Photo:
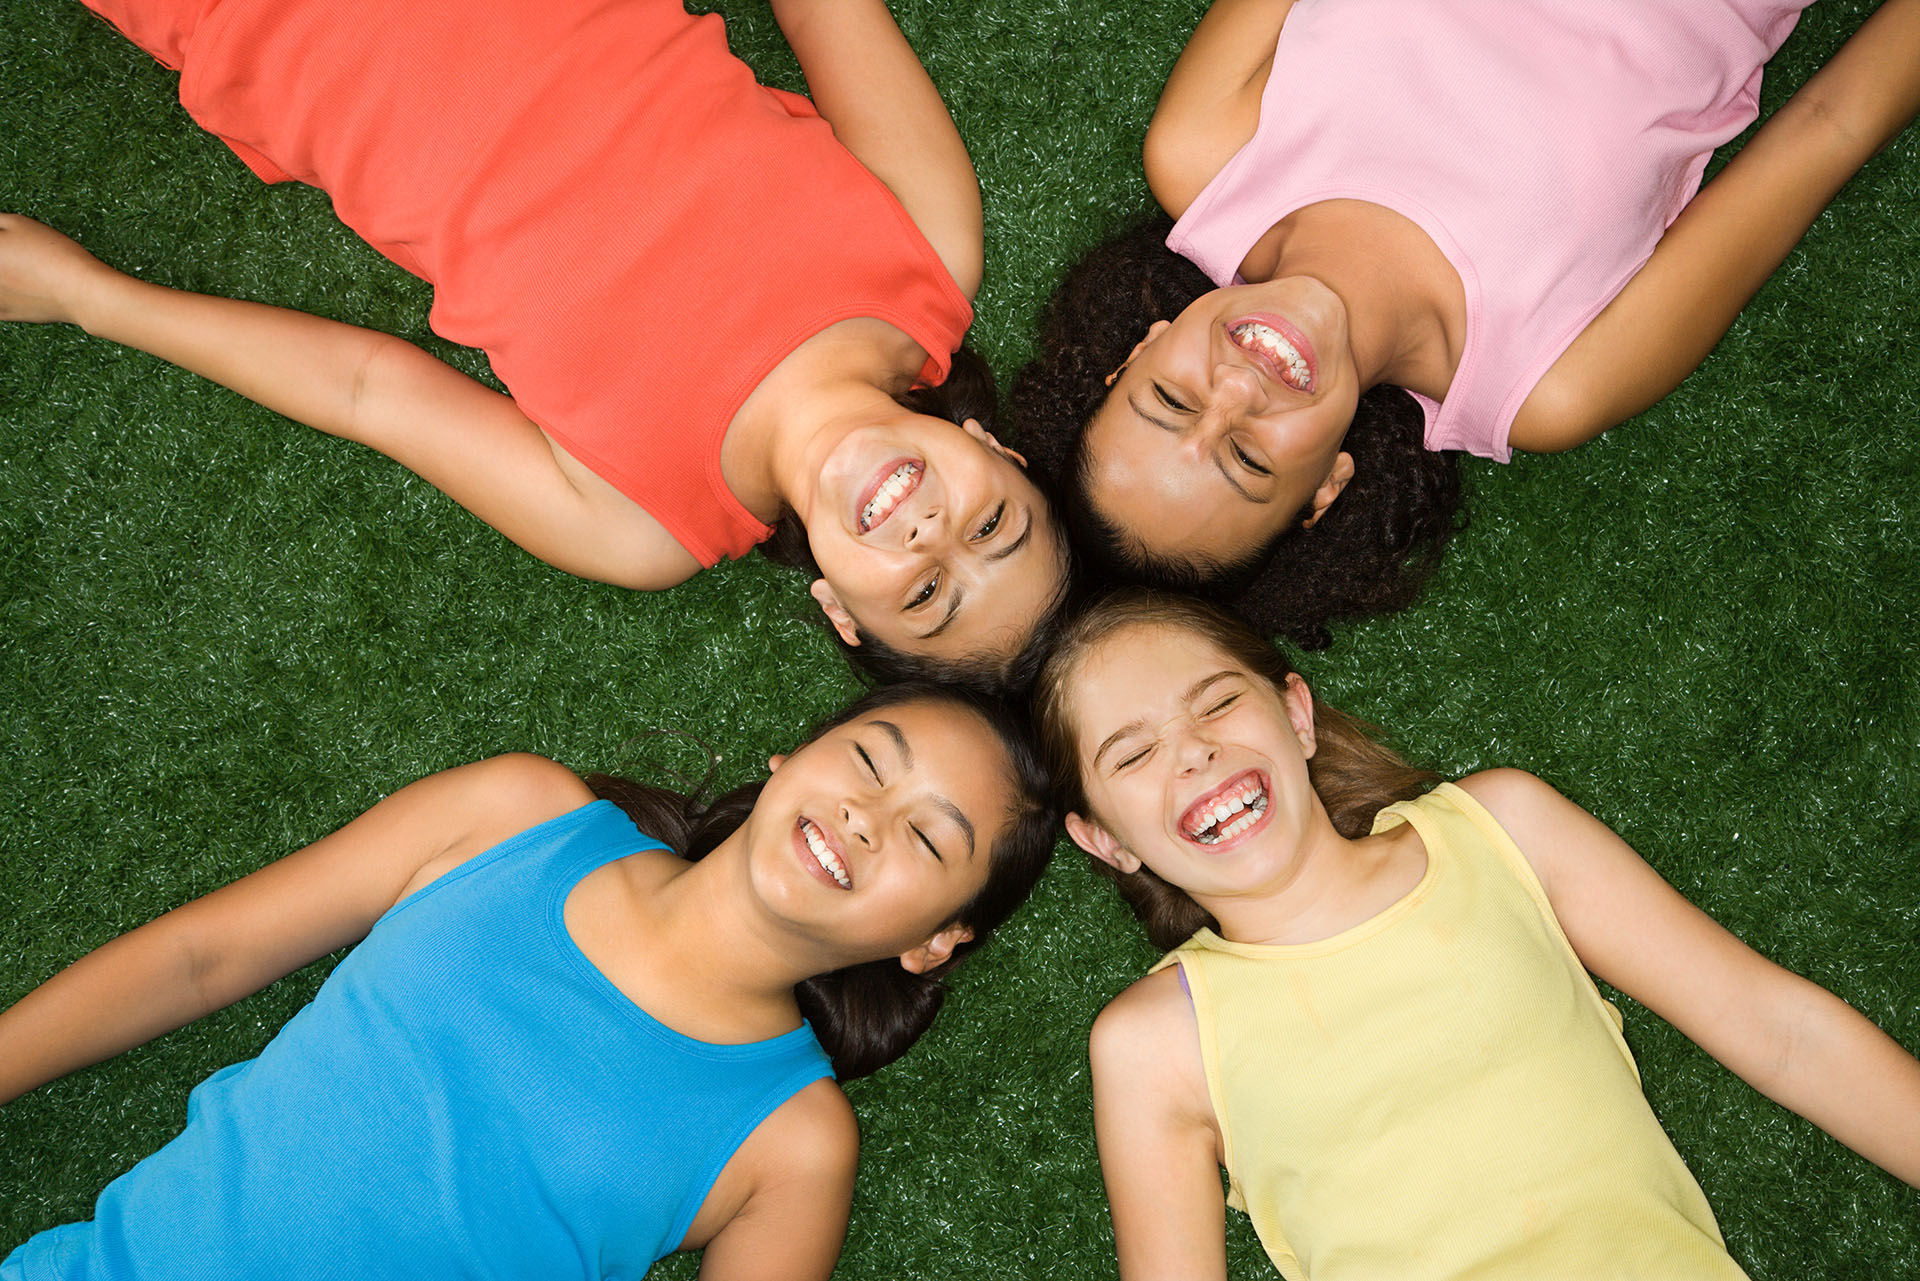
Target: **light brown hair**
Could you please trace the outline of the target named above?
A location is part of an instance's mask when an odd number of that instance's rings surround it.
[[[1128,628],[1164,627],[1188,632],[1210,643],[1235,664],[1281,691],[1294,668],[1283,653],[1239,619],[1197,599],[1142,589],[1124,589],[1102,599],[1071,622],[1063,630],[1035,685],[1034,705],[1042,754],[1062,809],[1088,814],[1088,805],[1080,771],[1070,693],[1074,677],[1087,654]],[[1317,748],[1308,762],[1309,779],[1338,832],[1349,839],[1366,836],[1378,811],[1391,803],[1417,796],[1441,780],[1435,772],[1414,767],[1380,740],[1378,729],[1315,698],[1312,703]],[[1218,928],[1212,916],[1189,896],[1145,867],[1128,874],[1097,861],[1095,869],[1113,879],[1157,946],[1174,949],[1200,928]]]

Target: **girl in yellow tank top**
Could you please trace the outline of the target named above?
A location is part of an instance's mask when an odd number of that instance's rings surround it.
[[[1751,1084],[1906,1181],[1920,1185],[1920,1062],[1835,996],[1762,958],[1680,897],[1613,833],[1540,780],[1515,770],[1489,770],[1449,784],[1405,764],[1346,716],[1319,703],[1271,646],[1236,621],[1194,601],[1137,593],[1111,599],[1072,625],[1042,675],[1037,698],[1044,742],[1071,809],[1067,831],[1114,879],[1168,956],[1102,1012],[1092,1034],[1096,1126],[1123,1278],[1224,1278],[1223,1202],[1246,1211],[1275,1266],[1291,1281],[1741,1278],[1702,1194],[1648,1107],[1615,1010],[1595,988],[1589,970],[1660,1014]]]

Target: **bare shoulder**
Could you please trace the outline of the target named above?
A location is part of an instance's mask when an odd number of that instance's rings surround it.
[[[703,1246],[751,1205],[762,1214],[777,1213],[790,1204],[808,1204],[815,1213],[837,1204],[843,1221],[857,1166],[859,1139],[857,1119],[846,1096],[831,1078],[820,1078],[803,1087],[762,1120],[733,1153],[716,1180],[689,1233],[688,1246]]]
[[[1141,978],[1115,997],[1097,1016],[1090,1037],[1090,1056],[1097,1085],[1159,1089],[1175,1083],[1204,1086],[1197,1020],[1176,964]]]
[[[1177,219],[1234,154],[1254,136],[1276,44],[1294,0],[1216,0],[1200,22],[1170,74],[1147,133],[1143,153],[1146,176],[1157,202]]]
[[[439,825],[445,838],[437,855],[416,870],[405,889],[410,893],[456,867],[466,860],[534,826],[576,809],[594,799],[594,794],[578,776],[555,761],[529,753],[511,753],[447,770],[412,785],[390,799],[409,803],[424,819]]]
[[[479,816],[524,827],[564,814],[595,799],[594,793],[578,775],[560,763],[532,753],[508,753],[449,771],[449,777],[456,775],[465,799]]]
[[[779,1154],[780,1177],[812,1184],[841,1179],[852,1181],[859,1149],[858,1119],[845,1095],[833,1079],[821,1078],[802,1088],[777,1109],[755,1130],[754,1139],[763,1142],[766,1149]]]

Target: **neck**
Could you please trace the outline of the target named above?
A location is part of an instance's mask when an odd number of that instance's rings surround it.
[[[811,513],[813,483],[826,459],[847,433],[901,411],[894,397],[907,391],[925,356],[899,329],[878,320],[858,319],[839,322],[811,337],[775,367],[746,399],[729,426],[722,448],[722,470],[729,487],[755,515],[769,522],[790,511],[806,523]]]
[[[697,1038],[724,1041],[764,1039],[795,1026],[794,986],[806,979],[850,963],[771,921],[751,894],[744,848],[737,833],[701,860],[659,882],[637,885],[632,896],[631,965],[646,996],[640,1004],[662,1022]]]
[[[1347,313],[1350,345],[1363,388],[1389,382],[1440,400],[1445,396],[1465,345],[1465,292],[1457,271],[1427,234],[1407,218],[1380,205],[1351,199],[1310,204],[1278,223],[1249,256],[1243,272],[1258,271],[1260,280],[1305,274],[1321,281],[1341,299]],[[1359,243],[1368,246],[1365,254],[1353,251]]]
[[[1340,835],[1317,804],[1314,819],[1298,843],[1296,856],[1273,881],[1235,895],[1196,896],[1196,901],[1216,918],[1222,937],[1232,941],[1262,944],[1299,944],[1321,941],[1364,923],[1402,897],[1424,870],[1424,859],[1416,871],[1409,866],[1403,836],[1413,830],[1407,825],[1385,834],[1350,840]]]

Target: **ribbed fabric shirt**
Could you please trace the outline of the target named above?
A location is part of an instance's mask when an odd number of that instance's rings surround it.
[[[92,1219],[34,1236],[4,1266],[25,1281],[254,1281],[278,1276],[424,1281],[428,1278],[636,1278],[679,1245],[723,1165],[760,1120],[832,1066],[808,1027],[762,1042],[716,1046],[666,1028],[621,993],[574,945],[561,915],[569,892],[593,869],[657,844],[603,800],[539,825],[472,859],[394,906],[257,1058],[223,1069],[193,1090],[183,1133],[105,1188]]]
[[[1538,380],[1648,259],[1664,231],[1694,195],[1712,151],[1755,120],[1763,65],[1790,33],[1806,0],[1642,0],[1629,4],[1580,3],[1575,0],[1450,0],[1444,4],[1383,0],[1296,0],[1280,31],[1255,135],[1216,175],[1178,221],[1167,243],[1222,285],[1234,282],[1246,254],[1277,222],[1304,206],[1332,199],[1360,199],[1394,210],[1425,230],[1459,274],[1466,295],[1467,333],[1460,363],[1441,403],[1421,396],[1429,449],[1461,449],[1506,462],[1512,421]]]
[[[448,340],[483,349],[520,408],[573,455],[648,511],[704,566],[745,552],[772,532],[737,501],[720,472],[721,439],[747,395],[802,342],[842,319],[873,316],[897,326],[930,354],[920,379],[940,383],[972,317],[971,306],[898,199],[842,146],[806,97],[764,87],[728,49],[720,16],[691,17],[679,0],[353,0],[87,0],[181,75],[185,108],[267,181],[295,179],[327,190],[341,219],[390,260],[435,284],[431,327]]]
[[[1248,945],[1202,931],[1155,966],[1181,965],[1193,1001],[1209,1095],[1224,1141],[1232,1205],[1247,1212],[1269,1256],[1288,1281],[1479,1281],[1735,1279],[1745,1276],[1725,1250],[1711,1209],[1645,1101],[1616,1009],[1600,995],[1560,929],[1542,888],[1519,849],[1477,800],[1449,783],[1381,812],[1375,832],[1411,822],[1426,847],[1427,869],[1414,889],[1379,915],[1329,939],[1302,945]]]

